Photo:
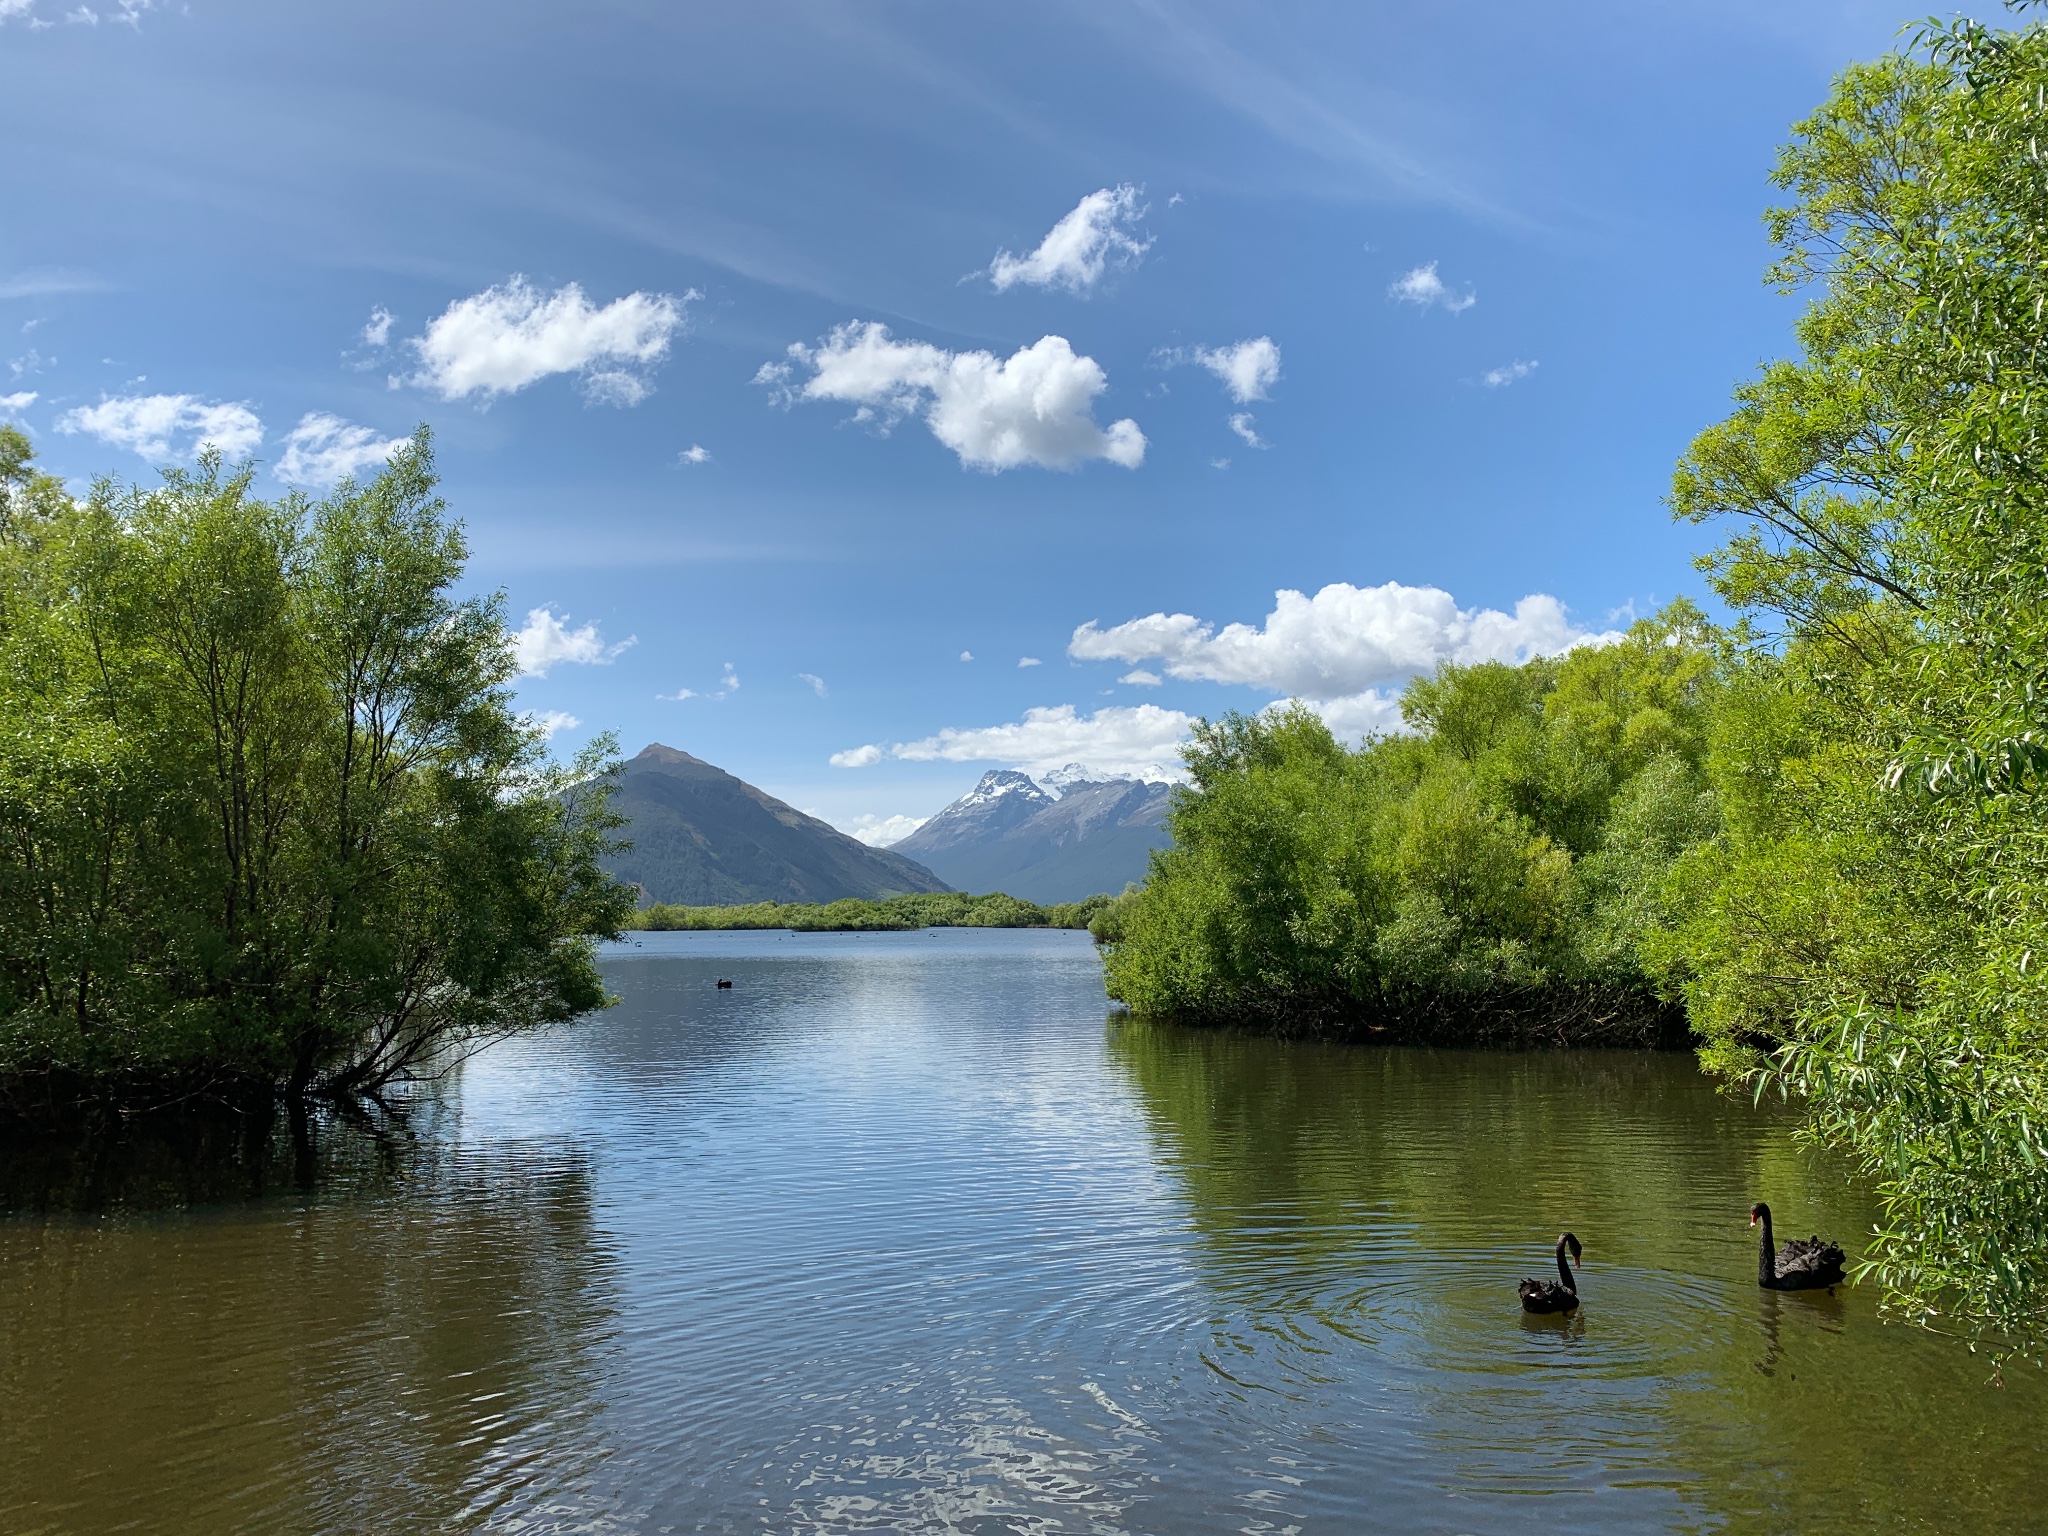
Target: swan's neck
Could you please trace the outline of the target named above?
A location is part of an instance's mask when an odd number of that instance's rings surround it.
[[[1771,1217],[1767,1208],[1761,1219],[1761,1231],[1759,1255],[1759,1283],[1768,1286],[1777,1279]]]
[[[1557,1245],[1556,1254],[1557,1265],[1563,1286],[1567,1290],[1576,1295],[1575,1281],[1567,1262],[1565,1243],[1561,1242]]]

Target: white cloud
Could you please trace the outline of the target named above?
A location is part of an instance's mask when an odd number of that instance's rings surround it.
[[[881,746],[868,744],[856,748],[834,753],[828,759],[828,765],[837,768],[855,769],[871,766],[880,761],[884,755]]]
[[[888,847],[906,838],[922,826],[926,819],[897,814],[885,818],[865,813],[839,829],[871,846]]]
[[[1109,264],[1134,265],[1150,247],[1151,241],[1137,239],[1134,228],[1144,214],[1136,187],[1125,184],[1088,194],[1048,232],[1036,249],[1021,258],[1006,251],[998,252],[987,271],[997,292],[1021,283],[1042,287],[1062,287],[1079,294],[1092,289]]]
[[[1282,589],[1262,626],[1233,623],[1221,629],[1187,614],[1157,613],[1103,630],[1092,621],[1076,628],[1068,654],[1082,660],[1160,661],[1168,676],[1250,686],[1315,702],[1332,721],[1392,720],[1394,694],[1405,680],[1447,660],[1462,663],[1496,660],[1516,662],[1614,638],[1575,626],[1557,600],[1541,593],[1523,598],[1511,614],[1489,609],[1461,610],[1447,591],[1393,583],[1363,589],[1338,582],[1310,596]]]
[[[723,673],[720,683],[720,690],[717,696],[722,697],[740,688],[740,681],[731,662],[723,663]]]
[[[677,462],[692,465],[699,465],[710,461],[712,457],[709,451],[700,445],[693,444],[691,447],[679,453]]]
[[[1019,668],[1035,667],[1043,664],[1039,658],[1027,656],[1022,656],[1017,663]]]
[[[679,702],[700,696],[696,691],[682,686],[674,694],[658,694],[654,697],[659,701]]]
[[[546,296],[517,274],[507,282],[455,302],[428,324],[424,334],[408,342],[422,366],[408,381],[432,389],[447,401],[480,395],[486,400],[514,392],[556,373],[580,373],[585,395],[595,403],[634,405],[651,391],[642,371],[662,361],[686,319],[686,304],[702,296],[694,288],[679,296],[635,292],[598,308],[574,282]]]
[[[0,0],[0,23],[19,18],[31,18],[36,0]]]
[[[1214,458],[1210,461],[1210,467],[1218,471],[1227,471],[1231,464],[1231,459],[1226,456]]]
[[[1126,418],[1102,429],[1092,418],[1092,402],[1107,386],[1106,374],[1092,358],[1076,355],[1065,338],[1049,334],[1003,361],[986,351],[951,353],[930,344],[895,341],[880,322],[850,323],[837,327],[816,349],[795,343],[787,350],[792,363],[763,365],[755,381],[780,387],[784,399],[844,401],[859,406],[853,420],[878,423],[884,431],[906,415],[917,415],[965,466],[994,471],[1030,464],[1062,470],[1096,458],[1134,469],[1142,462],[1147,442],[1135,422]],[[786,382],[798,365],[812,374],[798,389]]]
[[[382,348],[387,344],[394,317],[388,309],[381,305],[373,308],[369,320],[362,329],[361,336],[365,345],[375,348]]]
[[[558,619],[547,605],[530,610],[525,624],[513,638],[515,659],[521,676],[544,677],[557,664],[606,664],[635,643],[635,636],[607,647],[594,620],[573,630],[566,626],[567,614]]]
[[[1500,388],[1514,383],[1534,372],[1540,366],[1536,360],[1524,361],[1517,360],[1501,367],[1494,368],[1482,375],[1481,382],[1487,388]]]
[[[409,441],[406,437],[380,438],[373,430],[327,413],[307,413],[285,438],[285,449],[274,471],[279,479],[295,485],[326,486],[371,466],[380,466]]]
[[[38,391],[20,391],[0,397],[0,408],[9,411],[20,411],[33,404],[39,397]]]
[[[1268,391],[1280,376],[1281,355],[1279,347],[1268,337],[1263,336],[1220,348],[1195,347],[1192,357],[1222,381],[1233,399],[1240,404],[1268,398]]]
[[[797,673],[797,677],[808,684],[813,690],[817,697],[822,698],[827,697],[827,688],[823,679],[816,675],[808,673]]]
[[[1426,308],[1434,306],[1455,314],[1476,304],[1476,294],[1470,290],[1460,294],[1450,289],[1438,275],[1436,261],[1410,270],[1388,287],[1389,298]]]
[[[1231,415],[1228,422],[1230,429],[1251,447],[1261,449],[1268,446],[1255,430],[1253,416],[1248,412],[1238,412]]]
[[[974,659],[972,652],[968,650],[963,650],[960,654],[959,660],[962,662],[972,662]]]
[[[1176,779],[1182,776],[1177,751],[1193,720],[1187,715],[1148,704],[1136,706],[1107,706],[1084,718],[1072,705],[1028,709],[1020,722],[978,729],[947,728],[930,737],[891,748],[893,757],[916,761],[1002,761],[1035,775],[1081,760],[1103,774],[1125,774],[1148,779]]]
[[[84,433],[155,463],[194,458],[205,445],[217,446],[225,457],[236,460],[253,450],[263,440],[262,422],[245,402],[206,402],[190,394],[106,397],[97,406],[76,408],[57,419],[57,430],[70,434]]]
[[[1163,681],[1159,675],[1146,669],[1138,668],[1122,676],[1117,680],[1123,684],[1135,686],[1154,687],[1161,686]]]
[[[557,710],[547,710],[535,712],[528,712],[522,717],[526,724],[539,729],[549,738],[561,731],[574,729],[583,724],[579,718],[568,712]]]

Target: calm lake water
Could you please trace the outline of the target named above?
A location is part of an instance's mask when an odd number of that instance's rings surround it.
[[[0,1531],[29,1532],[1255,1532],[2038,1531],[2048,1527],[2048,1389],[2032,1369],[1991,1386],[1987,1364],[1946,1342],[1880,1323],[1868,1292],[1786,1297],[1757,1290],[1746,1206],[1770,1198],[1783,1235],[1867,1230],[1872,1211],[1838,1171],[1793,1147],[1780,1120],[1716,1095],[1684,1056],[1341,1050],[1110,1023],[1086,935],[947,931],[904,935],[653,934],[607,961],[622,1005],[593,1020],[492,1048],[394,1130],[328,1125],[191,1160],[135,1146],[68,1162],[13,1155],[0,1197]],[[1584,1239],[1583,1312],[1569,1323],[1523,1319],[1514,1283],[1543,1273],[1561,1226]]]

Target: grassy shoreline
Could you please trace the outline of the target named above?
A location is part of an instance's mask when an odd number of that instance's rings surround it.
[[[1030,928],[1085,929],[1112,898],[1094,895],[1079,902],[1044,906],[999,893],[982,894],[944,893],[903,895],[879,900],[845,899],[826,904],[763,902],[731,906],[693,906],[655,903],[637,911],[625,927],[630,931],[785,929],[797,931],[905,931],[935,927]]]

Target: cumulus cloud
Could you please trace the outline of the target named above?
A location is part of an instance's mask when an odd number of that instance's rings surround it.
[[[361,332],[362,341],[369,347],[382,348],[387,344],[394,317],[388,309],[380,305],[373,308],[370,317]]]
[[[827,697],[827,688],[823,679],[816,675],[805,672],[796,673],[798,679],[808,684],[819,698]]]
[[[1078,294],[1090,291],[1109,265],[1134,265],[1150,247],[1150,240],[1139,240],[1134,228],[1145,213],[1136,187],[1126,184],[1091,192],[1057,222],[1033,251],[1022,257],[1000,250],[986,271],[997,292],[1021,283],[1039,287],[1061,287]]]
[[[1027,656],[1022,656],[1017,663],[1019,668],[1035,667],[1043,664],[1039,658]]]
[[[518,391],[553,374],[578,373],[585,396],[595,404],[636,405],[652,391],[644,373],[666,357],[672,340],[685,324],[687,303],[702,297],[694,288],[680,296],[635,292],[601,307],[592,304],[579,285],[572,282],[546,295],[517,274],[505,283],[455,302],[428,324],[424,334],[408,342],[421,367],[406,381],[431,389],[448,401],[480,395],[485,401]]]
[[[1135,686],[1157,687],[1162,685],[1163,679],[1157,674],[1146,669],[1138,668],[1120,677],[1118,681],[1123,684]]]
[[[547,710],[536,712],[528,712],[522,717],[526,724],[541,731],[544,737],[550,738],[561,731],[574,729],[582,724],[579,718],[568,712],[557,710]]]
[[[155,463],[192,459],[209,444],[231,460],[247,454],[263,440],[263,425],[253,410],[242,402],[209,402],[184,393],[103,398],[97,406],[75,408],[57,419],[57,430],[69,434],[86,434]]]
[[[784,401],[825,400],[857,405],[854,421],[873,422],[885,431],[906,416],[916,415],[965,466],[995,472],[1027,464],[1063,470],[1099,458],[1133,469],[1142,463],[1147,442],[1134,420],[1123,419],[1103,429],[1092,417],[1093,400],[1107,388],[1106,373],[1092,358],[1075,354],[1065,338],[1049,334],[1003,361],[986,351],[951,353],[930,344],[893,340],[886,325],[852,322],[838,327],[816,347],[792,344],[787,363],[763,365],[755,381],[776,388]],[[791,382],[799,370],[810,375],[799,384]]]
[[[1499,388],[1513,384],[1536,370],[1539,365],[1535,360],[1523,361],[1518,360],[1485,372],[1480,381],[1487,388]]]
[[[22,410],[33,404],[39,397],[39,391],[20,391],[0,397],[0,409],[12,412]]]
[[[1219,348],[1196,347],[1190,356],[1221,380],[1233,399],[1240,405],[1268,398],[1268,391],[1280,376],[1281,356],[1279,347],[1267,335]]]
[[[1193,721],[1189,715],[1147,704],[1136,706],[1109,706],[1083,717],[1072,704],[1028,709],[1020,722],[981,728],[947,728],[932,736],[891,748],[891,756],[912,761],[1003,761],[1035,775],[1078,761],[1085,762],[1101,773],[1153,779],[1180,779],[1179,748]]]
[[[1230,429],[1250,447],[1262,449],[1268,446],[1255,430],[1253,416],[1248,412],[1239,412],[1231,415],[1228,422]]]
[[[1390,298],[1424,308],[1438,307],[1456,315],[1476,303],[1476,294],[1469,289],[1462,293],[1455,292],[1438,276],[1437,263],[1433,261],[1409,271],[1389,286],[1388,293]]]
[[[974,659],[972,652],[968,650],[964,650],[960,653],[959,660],[962,662],[972,662]]]
[[[530,610],[525,624],[513,638],[515,659],[521,676],[544,677],[558,664],[606,664],[635,643],[635,636],[607,647],[594,620],[574,629],[568,628],[566,613],[558,618],[548,605]]]
[[[869,744],[832,754],[828,759],[828,766],[849,769],[869,767],[881,761],[884,754],[880,745]]]
[[[1082,660],[1158,661],[1172,677],[1250,686],[1314,702],[1336,726],[1337,721],[1392,721],[1398,685],[1442,662],[1519,661],[1617,637],[1576,626],[1556,599],[1539,593],[1521,599],[1512,614],[1490,609],[1461,609],[1447,591],[1389,583],[1372,589],[1332,583],[1311,597],[1290,589],[1276,592],[1275,607],[1259,627],[1235,622],[1220,629],[1191,615],[1157,613],[1105,629],[1091,621],[1075,629],[1068,654]]]
[[[869,846],[888,847],[905,839],[923,825],[926,819],[896,814],[885,818],[865,813],[840,829]]]
[[[694,465],[699,465],[710,461],[712,457],[709,451],[700,445],[693,444],[691,447],[679,453],[678,458],[679,463]]]
[[[324,412],[307,413],[285,438],[285,449],[275,469],[278,478],[288,483],[309,486],[328,486],[363,469],[384,464],[409,441],[406,437],[380,438],[373,430]]]

